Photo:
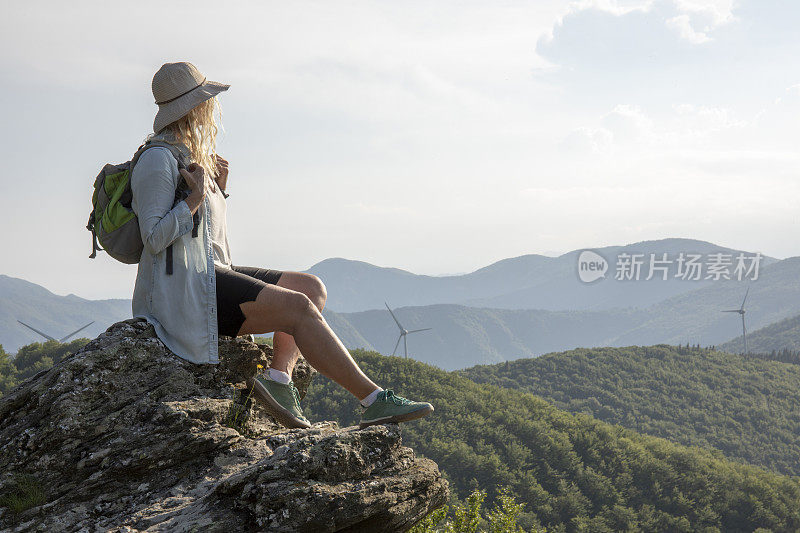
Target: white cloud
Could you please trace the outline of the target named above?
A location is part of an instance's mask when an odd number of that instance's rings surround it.
[[[733,13],[734,5],[733,0],[675,0],[676,7],[679,11],[708,19],[708,24],[713,28],[732,22],[735,18]]]
[[[571,3],[567,12],[576,12],[589,9],[594,9],[612,14],[616,16],[622,16],[636,11],[645,12],[656,10],[665,6],[670,6],[680,13],[690,15],[692,19],[705,23],[706,29],[718,27],[734,20],[733,10],[734,6],[733,0],[630,0],[626,1],[618,0],[580,0]]]
[[[683,39],[693,44],[700,44],[711,41],[711,38],[705,33],[697,31],[691,26],[691,20],[689,15],[684,14],[666,20],[666,26],[674,31]]]
[[[593,9],[610,13],[616,16],[624,15],[634,11],[646,11],[650,9],[654,0],[630,0],[626,1],[622,0],[579,0],[570,3],[567,13],[573,13],[585,10]]]
[[[613,135],[608,129],[602,128],[597,128],[581,127],[573,130],[563,139],[561,146],[565,151],[586,154],[598,154],[603,153],[610,147],[614,140]]]
[[[552,63],[568,67],[582,66],[599,68],[642,65],[651,68],[683,60],[691,51],[691,47],[712,41],[716,30],[734,20],[732,3],[720,0],[660,0],[621,2],[610,0],[588,0],[571,4],[564,14],[558,18],[552,29],[539,40],[536,52]]]
[[[613,110],[605,115],[602,120],[603,125],[612,132],[615,140],[622,141],[648,141],[653,135],[654,124],[652,120],[646,115],[639,106],[624,104],[616,105]]]
[[[731,109],[690,104],[675,104],[673,108],[677,116],[673,128],[677,134],[685,136],[705,136],[730,129],[740,129],[749,125],[748,121],[735,118],[734,114]]]

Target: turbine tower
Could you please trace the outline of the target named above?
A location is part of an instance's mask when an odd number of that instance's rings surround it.
[[[401,339],[404,341],[405,358],[408,358],[407,343],[406,336],[411,333],[429,330],[433,328],[425,328],[413,330],[407,330],[403,327],[386,302],[385,304],[395,322],[400,330],[400,334],[398,338],[397,342],[392,353],[392,357],[394,355]]]
[[[746,310],[744,308],[745,302],[747,298],[749,292],[749,288],[748,288],[745,295],[741,305],[739,309],[728,310],[724,310],[721,312],[732,312],[740,314],[742,322],[743,340],[744,348],[744,352],[745,356],[748,352],[747,347],[746,335],[745,318],[745,314]]]
[[[40,331],[25,323],[19,320],[16,320],[21,324],[26,327],[40,335],[49,340],[55,341],[59,343],[63,343],[64,342],[71,337],[94,323],[93,321],[85,325],[71,333],[60,339],[57,339]]]

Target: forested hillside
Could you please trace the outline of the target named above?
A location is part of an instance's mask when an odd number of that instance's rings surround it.
[[[372,379],[404,396],[432,402],[436,410],[431,415],[402,425],[404,443],[437,462],[451,483],[451,490],[463,499],[472,488],[486,488],[491,491],[507,485],[517,499],[527,505],[520,523],[528,528],[539,522],[553,532],[592,531],[753,531],[760,527],[776,531],[800,530],[800,486],[798,480],[726,460],[720,452],[686,447],[609,424],[585,415],[571,415],[528,393],[473,382],[457,373],[449,373],[416,361],[357,350],[353,356]],[[337,419],[344,425],[358,423],[358,402],[342,388],[321,376],[316,379],[302,405],[310,420]]]
[[[764,354],[778,353],[782,351],[800,351],[800,315],[796,315],[747,333],[748,351]],[[741,335],[727,342],[718,346],[721,350],[739,353],[743,351],[743,344]]]
[[[750,462],[781,473],[800,475],[800,366],[706,349],[658,345],[645,347],[579,349],[494,365],[473,367],[460,372],[475,381],[533,393],[570,412],[589,414],[601,420],[687,445],[718,448],[729,458]]]

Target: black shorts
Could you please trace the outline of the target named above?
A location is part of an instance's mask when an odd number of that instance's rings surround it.
[[[236,336],[245,320],[245,317],[240,307],[241,303],[255,300],[262,288],[268,284],[277,284],[283,272],[278,270],[238,266],[233,266],[229,269],[215,267],[218,331],[219,335]]]

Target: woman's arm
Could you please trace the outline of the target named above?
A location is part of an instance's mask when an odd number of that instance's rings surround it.
[[[216,182],[223,194],[225,194],[227,184],[228,176],[228,161],[223,158],[217,154],[216,159],[217,171],[218,175],[216,179]]]
[[[177,182],[173,176],[177,173],[177,162],[168,149],[161,147],[153,147],[143,153],[134,167],[131,179],[131,185],[133,196],[132,207],[138,218],[142,240],[149,253],[155,255],[168,247],[173,241],[193,228],[192,206],[195,212],[202,201],[202,196],[198,196],[193,189],[192,205],[183,200],[173,207]]]

